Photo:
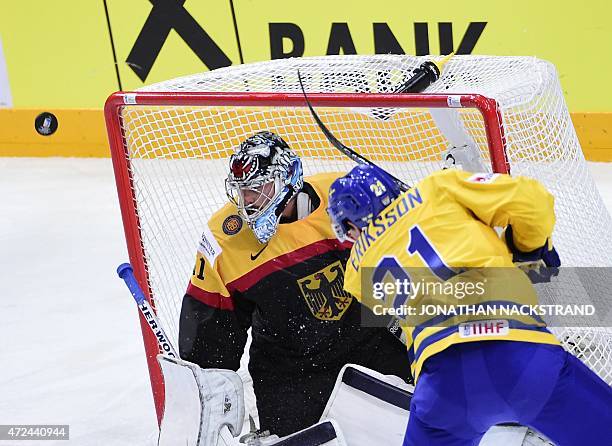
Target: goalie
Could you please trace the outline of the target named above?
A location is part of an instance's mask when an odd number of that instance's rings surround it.
[[[179,352],[182,359],[198,364],[201,368],[238,369],[247,339],[247,329],[252,329],[249,368],[256,396],[260,428],[282,436],[312,425],[319,420],[340,370],[347,363],[359,364],[387,375],[396,375],[406,381],[412,377],[404,346],[385,328],[361,328],[361,306],[343,287],[345,265],[351,246],[336,239],[325,211],[329,186],[338,174],[321,174],[303,180],[301,161],[280,137],[270,132],[260,132],[245,140],[230,159],[230,172],[226,181],[226,190],[230,202],[212,216],[204,230],[197,254],[195,267],[181,309],[179,337]]]
[[[540,280],[549,280],[561,262],[550,241],[554,225],[553,197],[536,180],[493,174],[471,174],[452,169],[432,174],[403,194],[385,172],[375,167],[360,165],[331,185],[328,211],[339,239],[354,241],[345,281],[345,290],[358,297],[367,298],[361,283],[371,283],[373,289],[389,275],[410,274],[413,282],[421,275],[446,283],[485,281],[487,293],[464,298],[462,304],[485,307],[531,305],[538,302],[535,291],[526,274],[512,262],[543,262],[554,269],[541,270]],[[612,389],[581,362],[563,349],[538,316],[524,315],[492,321],[469,314],[413,317],[406,331],[410,340],[408,353],[416,383],[404,445],[477,445],[489,427],[499,423],[515,422],[537,429],[559,445],[592,445],[612,438]],[[404,304],[418,310],[429,303],[449,302],[448,298],[432,293],[411,296]],[[493,227],[506,227],[505,241],[499,238]]]

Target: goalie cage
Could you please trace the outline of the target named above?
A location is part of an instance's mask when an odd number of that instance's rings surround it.
[[[340,140],[409,184],[442,167],[441,155],[450,145],[476,145],[484,163],[493,172],[520,174],[539,179],[554,194],[557,219],[554,240],[565,266],[612,266],[612,227],[610,218],[589,172],[567,110],[554,65],[532,57],[454,56],[444,68],[441,78],[422,94],[390,94],[426,59],[422,57],[379,55],[285,59],[226,68],[158,83],[131,93],[116,93],[110,96],[104,108],[129,255],[136,276],[154,305],[173,342],[177,344],[180,306],[193,266],[197,244],[208,218],[226,202],[223,180],[227,171],[227,158],[242,139],[262,129],[279,133],[302,158],[306,175],[324,171],[348,171],[354,163],[330,145],[307,110],[296,73],[299,68],[311,101],[325,123]],[[612,329],[605,327],[551,328],[567,349],[580,358],[606,381],[612,383]],[[158,420],[163,407],[163,384],[155,357],[158,352],[156,340],[144,323],[142,328]],[[579,280],[566,280],[563,287],[570,299],[585,293]],[[565,302],[558,288],[544,292]],[[240,374],[248,382],[244,356]]]

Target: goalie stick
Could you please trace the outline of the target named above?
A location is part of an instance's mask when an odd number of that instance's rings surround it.
[[[181,360],[163,329],[161,324],[134,275],[132,266],[128,263],[123,263],[117,269],[118,276],[125,281],[141,312],[155,336],[163,354],[157,355],[157,360],[162,374],[164,390],[164,402],[163,411],[159,423],[160,430],[157,445],[162,446],[173,446],[179,444],[199,446],[217,446],[239,444],[232,439],[241,432],[244,416],[244,394],[242,380],[235,371],[220,369],[202,369],[196,364]]]
[[[121,279],[123,279],[136,302],[141,313],[156,337],[159,345],[163,353],[168,356],[179,359],[179,356],[170,342],[168,337],[164,331],[158,318],[145,296],[133,273],[133,267],[128,263],[122,263],[117,269],[117,273]]]

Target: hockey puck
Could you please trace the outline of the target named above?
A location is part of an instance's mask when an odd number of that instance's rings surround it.
[[[43,112],[35,118],[35,128],[37,132],[41,135],[45,136],[49,136],[53,134],[57,130],[58,126],[58,121],[55,115],[51,113],[47,112]]]

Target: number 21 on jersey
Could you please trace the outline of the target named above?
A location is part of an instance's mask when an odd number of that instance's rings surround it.
[[[444,281],[448,280],[459,273],[450,268],[443,260],[435,248],[418,225],[413,225],[409,231],[409,242],[406,248],[407,252],[412,256],[417,255],[433,273],[437,277]],[[406,302],[409,297],[407,289],[411,279],[407,271],[404,269],[395,256],[384,256],[377,265],[372,276],[372,285],[379,283],[383,283],[386,275],[389,274],[397,281],[406,285],[399,288],[393,302],[393,307],[397,309]]]

